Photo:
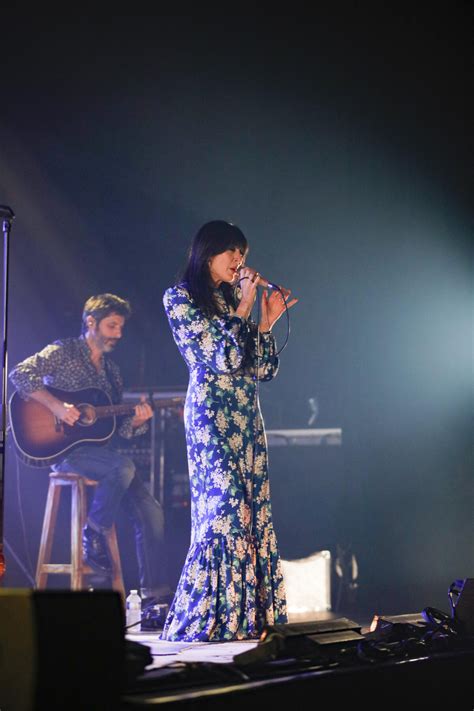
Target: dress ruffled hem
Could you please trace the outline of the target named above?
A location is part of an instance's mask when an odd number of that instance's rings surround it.
[[[286,601],[279,555],[273,531],[266,531],[264,539],[219,534],[191,544],[175,596],[160,638],[171,641],[226,641],[259,638],[265,625],[286,622]]]

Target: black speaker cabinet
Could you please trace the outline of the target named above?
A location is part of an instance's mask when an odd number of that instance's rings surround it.
[[[461,632],[469,636],[474,636],[474,578],[468,578],[456,581],[451,585],[450,592],[454,610],[454,618],[458,625]]]
[[[37,711],[44,709],[52,710],[117,709],[123,688],[125,659],[125,651],[123,608],[120,595],[113,591],[40,591],[5,589],[0,591],[0,708],[4,711]]]

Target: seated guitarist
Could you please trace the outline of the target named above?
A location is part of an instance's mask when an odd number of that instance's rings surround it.
[[[111,570],[111,561],[104,534],[114,523],[120,509],[124,510],[131,520],[134,527],[142,599],[145,605],[157,602],[169,602],[170,591],[166,581],[164,538],[164,520],[162,508],[139,478],[132,461],[115,450],[113,437],[105,444],[79,444],[52,468],[59,471],[79,473],[98,482],[83,531],[83,548],[86,563],[97,572],[107,575]],[[109,355],[121,338],[124,325],[131,313],[130,303],[112,293],[89,297],[84,306],[81,337],[57,341],[17,365],[10,373],[10,379],[19,393],[42,403],[60,420],[72,427],[81,414],[73,404],[58,400],[45,386],[71,391],[94,387],[102,389],[109,395],[113,403],[120,403],[122,396],[122,381],[119,368]],[[149,404],[143,401],[137,405],[133,416],[120,418],[117,434],[127,439],[145,432],[153,413]]]

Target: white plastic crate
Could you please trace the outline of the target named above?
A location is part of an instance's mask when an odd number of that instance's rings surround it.
[[[294,614],[331,611],[331,555],[328,549],[314,553],[304,558],[292,560],[281,560],[286,591],[288,614]]]

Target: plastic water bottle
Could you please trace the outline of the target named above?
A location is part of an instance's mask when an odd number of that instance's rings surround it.
[[[135,632],[140,631],[141,615],[141,599],[136,589],[132,589],[126,600],[126,626],[130,632]]]

